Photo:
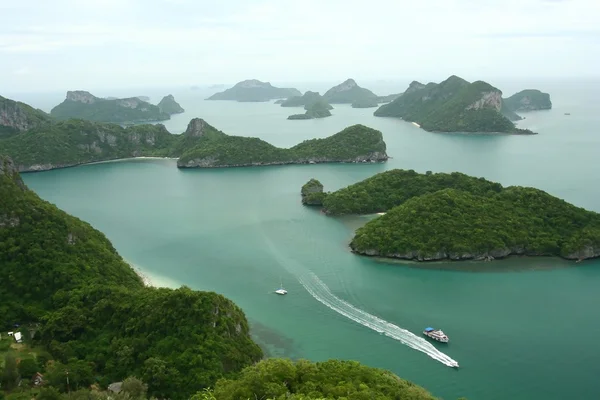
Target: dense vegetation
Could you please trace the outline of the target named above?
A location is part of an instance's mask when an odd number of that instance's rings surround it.
[[[214,389],[213,398],[220,400],[259,399],[346,399],[350,400],[377,399],[417,400],[434,400],[435,398],[424,389],[387,371],[364,366],[355,361],[341,361],[333,360],[315,363],[302,360],[294,363],[288,360],[273,359],[263,361],[244,370],[239,378],[232,380],[220,380]]]
[[[170,118],[169,114],[162,112],[159,107],[143,101],[138,98],[118,99],[111,100],[98,98],[86,92],[82,92],[92,100],[88,102],[73,100],[68,97],[63,102],[52,109],[50,115],[60,120],[75,118],[98,122],[127,123],[158,121],[166,120]]]
[[[59,210],[54,206],[40,199],[25,187],[11,161],[3,157],[0,166],[0,310],[2,329],[19,323],[27,333],[30,327],[37,327],[34,342],[48,350],[54,361],[55,370],[45,371],[50,375],[60,375],[58,381],[65,382],[64,371],[69,369],[72,386],[87,387],[96,382],[103,386],[134,373],[148,382],[150,394],[161,398],[186,399],[193,393],[205,387],[212,386],[221,377],[228,376],[260,359],[262,355],[260,348],[250,340],[247,321],[242,311],[230,301],[216,293],[198,292],[183,288],[177,290],[146,288],[135,273],[122,259],[104,236],[87,224]]]
[[[47,124],[24,133],[0,140],[0,154],[7,154],[11,156],[17,165],[22,166],[21,170],[26,170],[35,165],[56,167],[81,164],[97,161],[138,156],[146,155],[167,156],[170,151],[170,147],[174,142],[176,138],[167,131],[163,125],[138,125],[125,128],[115,124],[93,122],[81,120],[68,120],[51,124]]]
[[[414,197],[448,188],[452,188],[479,195],[501,192],[502,188],[500,184],[488,181],[482,178],[477,178],[456,172],[450,174],[444,173],[432,173],[420,174],[412,170],[405,170],[396,169],[377,174],[360,182],[359,182],[329,194],[323,203],[325,212],[332,215],[355,214],[369,214],[386,211]]]
[[[322,205],[324,199],[326,195],[323,191],[323,186],[319,180],[313,178],[309,180],[306,184],[302,186],[301,190],[302,204],[319,206]]]
[[[322,99],[319,99],[305,105],[304,107],[306,111],[305,114],[297,114],[289,116],[288,119],[307,119],[324,118],[332,115],[330,111],[333,107]]]
[[[533,89],[528,89],[516,93],[504,100],[507,108],[513,111],[529,111],[551,109],[552,105],[549,94]]]
[[[307,140],[289,149],[278,148],[260,139],[256,138],[229,136],[222,134],[201,135],[194,137],[187,136],[189,141],[195,141],[196,145],[183,153],[178,162],[179,167],[209,167],[276,164],[330,162],[354,162],[376,160],[386,160],[385,145],[381,132],[375,130],[362,125],[354,125],[328,138]],[[210,132],[216,131],[212,126]]]
[[[459,259],[502,257],[513,254],[561,256],[572,259],[586,258],[600,255],[600,215],[571,205],[540,190],[530,188],[510,187],[501,191],[480,195],[454,189],[446,189],[412,198],[390,210],[384,215],[369,222],[357,231],[350,245],[354,251],[365,254],[418,260]]]
[[[268,101],[274,99],[287,98],[295,96],[300,96],[303,94],[294,88],[278,88],[273,86],[268,82],[263,82],[256,80],[247,80],[238,83],[234,86],[222,92],[216,93],[208,98],[207,100],[232,100],[242,102],[257,102]]]
[[[378,96],[369,90],[361,87],[352,79],[347,79],[346,81],[330,89],[323,95],[323,99],[330,104],[337,104],[344,103],[348,104],[369,99],[377,100]]]
[[[512,112],[508,110],[503,111],[503,103],[500,90],[482,81],[470,83],[456,76],[452,76],[439,84],[431,83],[426,85],[418,84],[412,84],[406,92],[395,100],[382,106],[374,112],[374,116],[395,117],[418,123],[424,130],[443,132],[497,132],[531,134],[531,131],[517,129],[511,121],[504,114],[511,116]]]
[[[161,112],[165,113],[170,115],[185,112],[185,110],[181,107],[179,103],[176,102],[173,95],[169,94],[162,99],[157,105]]]
[[[100,283],[125,285],[133,288],[143,286],[137,275],[124,262],[114,249],[106,237],[86,223],[61,211],[51,204],[42,200],[34,193],[26,189],[19,177],[13,171],[8,159],[0,157],[0,243],[0,301],[1,329],[25,321],[39,320],[53,305],[53,295],[60,291],[67,292],[85,283],[92,285]]]
[[[36,109],[24,103],[5,98],[0,95],[0,138],[5,137],[37,127],[47,124],[52,120],[50,116],[44,112],[38,109]]]

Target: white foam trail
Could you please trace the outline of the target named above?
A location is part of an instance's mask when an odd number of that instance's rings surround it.
[[[414,349],[422,352],[434,359],[450,367],[458,367],[458,362],[438,350],[430,343],[426,340],[408,331],[358,308],[334,295],[325,283],[320,280],[317,275],[303,267],[302,265],[295,261],[283,256],[265,234],[265,239],[272,252],[278,260],[288,271],[294,275],[313,298],[332,310],[362,325],[396,340]],[[294,264],[295,268],[290,268],[290,264]]]

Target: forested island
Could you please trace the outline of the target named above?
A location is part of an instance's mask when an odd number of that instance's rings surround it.
[[[185,110],[181,107],[179,103],[176,102],[173,95],[169,94],[162,99],[157,105],[161,112],[171,115],[185,112]]]
[[[458,173],[433,173],[419,174],[414,171],[390,170],[334,192],[321,195],[321,202],[326,215],[386,213],[357,230],[350,244],[353,251],[360,254],[420,261],[484,259],[502,258],[511,255],[544,256],[557,256],[573,260],[600,257],[600,214],[577,207],[538,189],[523,187],[504,187],[500,184]]]
[[[295,114],[288,117],[289,120],[308,119],[323,118],[328,117],[332,115],[330,111],[333,107],[322,99],[318,99],[308,103],[304,106],[305,110],[306,110],[304,114]]]
[[[314,178],[309,180],[306,184],[302,186],[301,190],[302,204],[309,205],[322,205],[323,200],[326,195],[323,190],[324,188],[320,181]]]
[[[77,118],[92,121],[118,123],[120,124],[127,123],[152,122],[166,120],[170,118],[169,114],[162,111],[158,106],[151,104],[136,97],[110,100],[97,97],[86,91],[68,91],[66,98],[62,103],[56,106],[51,110],[50,115],[59,120],[63,120]]]
[[[255,79],[251,79],[240,82],[225,91],[213,94],[206,100],[231,100],[241,102],[262,102],[277,99],[288,98],[294,96],[302,96],[301,92],[294,88],[280,88],[272,86],[269,82],[262,82]]]
[[[503,100],[507,107],[514,112],[524,112],[540,110],[548,110],[552,108],[552,103],[550,99],[550,95],[535,89],[528,89],[519,92]]]
[[[25,186],[13,162],[0,155],[0,309],[2,334],[0,338],[0,396],[9,400],[27,399],[46,400],[88,399],[105,400],[142,400],[153,398],[180,400],[212,400],[250,398],[281,398],[305,400],[346,396],[350,398],[408,398],[418,400],[434,400],[427,391],[386,371],[364,366],[357,362],[332,360],[319,363],[274,359],[258,362],[264,355],[250,337],[248,323],[242,310],[228,299],[216,293],[196,291],[183,287],[177,290],[144,286],[140,278],[120,256],[106,237],[87,223],[69,215],[39,197]],[[19,340],[6,334],[9,329],[22,335]]]
[[[323,100],[323,98],[318,92],[307,91],[303,95],[299,96],[293,96],[286,99],[278,102],[282,107],[303,107],[313,103],[319,101]]]
[[[344,104],[342,103],[350,104],[359,102],[363,102],[368,100],[377,101],[378,96],[369,90],[361,87],[352,79],[347,79],[342,83],[329,89],[323,96],[324,100],[331,104]]]
[[[402,118],[407,121],[417,123],[423,130],[438,132],[478,132],[524,134],[535,134],[529,130],[517,128],[512,121],[520,119],[505,103],[500,90],[483,81],[478,81],[471,83],[459,77],[453,75],[441,83],[432,83],[424,84],[414,81],[404,93],[392,102],[383,105],[375,111],[374,116]]]
[[[361,125],[352,126],[328,138],[308,140],[289,149],[278,148],[260,139],[227,135],[198,118],[191,120],[183,134],[170,134],[162,124],[152,125],[148,124],[125,127],[115,124],[74,119],[55,121],[44,113],[26,105],[5,99],[10,106],[4,107],[1,122],[8,124],[0,127],[9,133],[0,136],[0,153],[11,156],[20,172],[40,171],[79,165],[94,162],[136,157],[166,157],[178,159],[177,165],[182,168],[268,165],[334,162],[371,162],[388,160],[381,132]],[[310,118],[320,118],[330,115],[328,104],[318,102],[306,107]]]
[[[195,119],[190,122],[187,132],[182,135],[181,143],[186,143],[185,150],[177,162],[178,167],[183,168],[197,167],[204,168],[244,166],[278,165],[289,164],[309,164],[335,162],[347,162],[351,163],[384,161],[388,159],[386,152],[386,146],[381,132],[362,125],[355,125],[347,128],[327,138],[307,140],[288,149],[278,148],[258,138],[231,136],[225,134],[217,130],[200,119]]]

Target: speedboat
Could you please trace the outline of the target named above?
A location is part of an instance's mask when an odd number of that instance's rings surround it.
[[[445,343],[449,343],[449,339],[447,335],[441,330],[435,329],[431,327],[427,327],[423,332],[424,335],[439,342]]]
[[[281,288],[276,290],[275,289],[275,293],[280,295],[284,295],[287,294],[287,290],[283,289],[285,288]]]

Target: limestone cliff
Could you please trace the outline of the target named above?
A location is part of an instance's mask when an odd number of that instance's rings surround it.
[[[323,191],[323,186],[320,181],[314,178],[309,180],[306,184],[302,186],[301,191],[302,204],[312,206],[322,206],[324,199],[326,195]]]
[[[5,98],[0,95],[0,137],[26,131],[30,129],[38,127],[51,122],[51,117],[43,111],[34,108],[24,103]]]

